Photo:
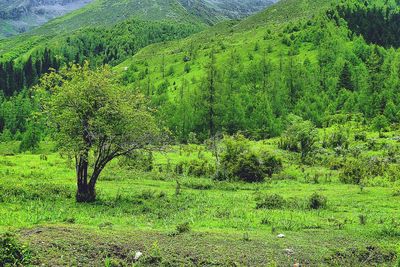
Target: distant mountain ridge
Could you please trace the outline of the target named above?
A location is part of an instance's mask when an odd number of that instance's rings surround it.
[[[273,4],[279,0],[249,0],[245,1],[241,0],[204,0],[212,5],[216,7],[219,12],[230,18],[234,18],[236,19],[248,16],[260,11]]]
[[[57,31],[70,26],[76,29],[86,25],[106,24],[115,22],[134,16],[147,20],[154,20],[153,16],[157,16],[161,19],[170,19],[175,17],[175,20],[180,20],[179,16],[186,16],[184,13],[190,14],[200,22],[211,25],[226,19],[235,19],[245,17],[261,10],[272,4],[275,0],[165,0],[161,1],[149,0],[130,0],[128,1],[122,0],[12,0],[0,0],[0,37],[7,37],[29,31],[55,18],[61,17],[66,14],[79,9],[92,2],[91,6],[82,10],[82,14],[76,14],[72,13],[69,22],[61,25],[57,22],[46,28],[46,30],[54,26]]]
[[[9,36],[28,31],[35,27],[39,26],[54,18],[58,17],[82,7],[91,2],[93,0],[0,0],[0,24],[1,28],[0,32],[0,36]]]

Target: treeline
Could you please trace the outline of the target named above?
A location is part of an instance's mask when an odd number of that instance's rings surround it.
[[[2,63],[0,63],[0,91],[2,91],[3,95],[7,97],[11,96],[20,91],[24,88],[28,88],[37,83],[38,79],[42,74],[47,73],[51,69],[58,69],[61,64],[61,60],[55,56],[55,55],[50,49],[46,48],[42,51],[37,51],[34,55],[29,56],[28,59],[19,64],[15,64],[13,60]]]
[[[381,120],[383,124],[398,123],[400,118],[400,53],[394,49],[386,49],[375,44],[370,44],[347,27],[347,22],[341,21],[336,11],[333,15],[324,16],[305,22],[288,25],[283,31],[275,34],[267,28],[264,40],[259,40],[243,50],[236,48],[228,48],[222,41],[188,48],[179,65],[172,60],[168,63],[164,55],[159,55],[158,60],[139,62],[135,62],[126,73],[124,79],[125,83],[132,83],[151,99],[161,118],[176,135],[181,142],[185,142],[196,134],[198,139],[203,140],[219,133],[233,134],[239,132],[256,139],[280,135],[285,128],[289,114],[295,114],[313,122],[320,127],[326,125],[332,117],[338,114],[363,114],[365,124],[371,121]],[[201,70],[201,75],[191,75],[192,69]]]
[[[69,36],[53,40],[45,48],[36,48],[26,59],[22,56],[16,60],[4,62],[0,62],[0,90],[7,96],[12,96],[15,92],[19,92],[24,88],[28,88],[35,84],[40,76],[52,69],[57,69],[61,66],[68,63],[76,63],[80,64],[87,60],[94,66],[106,64],[115,65],[135,53],[140,49],[152,43],[166,41],[185,37],[199,30],[197,26],[162,22],[153,22],[134,20],[130,20],[118,24],[109,28],[102,28],[84,29]]]
[[[40,117],[35,116],[35,112],[39,111],[37,103],[32,95],[26,89],[12,97],[6,98],[0,94],[0,142],[6,142],[16,140],[21,141],[21,150],[29,150],[37,147],[40,141],[46,134],[45,124]]]

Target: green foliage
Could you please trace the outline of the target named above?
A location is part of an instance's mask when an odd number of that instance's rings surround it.
[[[327,198],[324,196],[317,193],[314,193],[309,199],[308,207],[311,209],[317,210],[319,209],[323,209],[326,207],[327,203]]]
[[[373,119],[372,124],[373,129],[379,132],[386,131],[388,129],[389,125],[389,123],[387,119],[384,115],[379,115]]]
[[[23,134],[19,149],[20,152],[32,151],[36,150],[39,146],[39,142],[41,141],[41,135],[40,131],[37,126],[32,123],[28,126],[28,127],[24,134]]]
[[[275,156],[264,152],[261,155],[253,150],[249,141],[241,135],[237,135],[232,137],[225,136],[222,142],[222,152],[220,156],[219,166],[217,166],[217,173],[215,178],[218,180],[242,180],[248,182],[262,182],[266,176],[270,177],[275,173],[281,172],[282,166],[282,161]]]
[[[54,138],[58,145],[59,149],[75,159],[77,168],[78,186],[77,201],[95,201],[95,185],[101,173],[107,164],[115,158],[126,155],[134,151],[142,149],[156,142],[158,131],[156,123],[152,115],[148,110],[142,97],[120,87],[112,81],[112,71],[107,66],[97,71],[90,70],[87,64],[82,67],[75,65],[58,73],[53,72],[42,79],[40,85],[36,90],[41,97],[48,120],[54,130]],[[92,159],[93,163],[90,173],[89,166]]]
[[[342,169],[339,177],[341,182],[349,184],[361,184],[366,175],[366,172],[364,164],[359,160],[347,160],[344,165]]]
[[[365,142],[367,141],[367,137],[366,132],[360,131],[362,132],[356,132],[354,135],[355,142],[356,141],[361,141]]]
[[[283,170],[283,164],[281,159],[277,157],[266,152],[262,152],[260,158],[260,159],[262,163],[262,169],[265,174],[267,174],[270,179],[273,175],[273,174],[278,173]]]
[[[137,170],[141,171],[150,172],[153,170],[154,166],[154,160],[153,153],[151,152],[138,151],[134,151],[119,159],[118,163],[121,167],[133,170]]]
[[[157,266],[161,265],[162,261],[163,261],[163,257],[158,244],[156,241],[149,250],[149,253],[143,257],[140,258],[139,262],[139,266]]]
[[[349,130],[344,127],[335,127],[332,133],[328,136],[327,141],[324,141],[324,147],[337,148],[348,149],[349,147],[350,142],[349,137]],[[361,137],[363,136],[359,137],[357,138],[363,138]]]
[[[202,177],[208,177],[212,176],[215,172],[215,168],[214,165],[207,160],[195,159],[197,160],[191,160],[187,165],[187,173],[189,176]]]
[[[190,232],[190,224],[187,222],[180,224],[176,226],[176,232],[179,234]]]
[[[280,148],[295,152],[300,152],[303,163],[309,155],[313,152],[318,141],[318,133],[316,128],[311,121],[305,121],[298,117],[292,116],[290,119],[289,125],[281,140],[280,144]]]
[[[36,131],[38,127],[28,120],[28,118],[32,117],[32,113],[37,112],[38,108],[36,101],[30,97],[30,93],[28,90],[24,90],[19,94],[9,98],[3,98],[0,91],[0,131],[3,141],[9,141],[21,139],[21,133],[23,134],[25,131],[30,130],[31,134]],[[1,89],[5,87],[0,86]]]
[[[31,255],[30,250],[26,247],[20,244],[13,235],[9,234],[5,234],[0,236],[0,266],[24,266],[29,264]]]
[[[280,195],[276,194],[271,194],[273,195],[269,195],[258,197],[256,201],[257,201],[256,206],[257,209],[282,209],[286,204],[286,202],[284,198]]]

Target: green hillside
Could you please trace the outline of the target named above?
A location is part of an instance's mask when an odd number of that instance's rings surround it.
[[[57,18],[34,30],[29,33],[0,41],[0,57],[7,58],[11,58],[26,52],[28,47],[32,47],[32,43],[41,43],[61,34],[67,34],[79,29],[90,27],[109,27],[119,22],[132,18],[149,21],[154,20],[160,21],[165,20],[171,23],[177,22],[194,24],[200,28],[205,26],[201,18],[193,15],[175,0],[160,1],[158,0],[145,1],[127,0],[122,1],[118,0],[94,0],[89,4],[82,8],[59,18]]]
[[[255,137],[275,136],[282,131],[288,114],[294,113],[321,126],[332,116],[338,113],[361,113],[369,119],[387,113],[390,121],[395,122],[398,101],[396,87],[399,81],[394,71],[398,68],[398,53],[389,46],[398,46],[398,9],[394,2],[383,7],[380,1],[371,1],[369,5],[356,1],[340,4],[334,1],[285,0],[275,5],[263,12],[241,22],[229,22],[185,39],[165,44],[155,44],[144,49],[118,67],[125,84],[133,84],[151,98],[168,124],[184,140],[191,132],[202,133],[205,137],[209,131],[206,124],[212,119],[220,132],[234,133],[241,130]],[[216,84],[212,92],[208,92],[210,79],[214,79]],[[213,119],[207,116],[211,104],[215,113]],[[214,95],[214,103],[205,103],[210,93]],[[388,76],[395,80],[385,83],[379,81]],[[377,24],[368,24],[369,19],[375,19]],[[209,76],[210,69],[214,69],[214,77]],[[389,18],[384,17],[386,13],[391,14]],[[388,42],[379,42],[382,38]],[[185,117],[183,114],[194,114]]]

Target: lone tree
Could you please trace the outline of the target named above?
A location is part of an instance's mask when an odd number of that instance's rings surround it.
[[[83,66],[74,65],[68,69],[63,69],[59,73],[53,72],[47,75],[42,79],[37,91],[43,100],[43,108],[51,127],[54,131],[54,138],[62,151],[74,158],[76,163],[77,187],[76,202],[93,202],[96,198],[96,184],[102,171],[109,162],[120,156],[126,155],[136,150],[148,147],[156,142],[159,132],[155,120],[146,105],[143,97],[117,85],[112,78],[112,72],[107,66],[97,70],[89,70],[87,63]]]

